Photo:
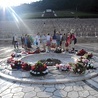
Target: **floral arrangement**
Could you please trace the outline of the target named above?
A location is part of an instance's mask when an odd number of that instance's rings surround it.
[[[27,55],[28,53],[26,51],[22,51],[21,54],[23,54]]]
[[[76,75],[76,73],[81,74],[85,73],[87,64],[88,64],[89,60],[85,59],[82,57],[78,59],[76,63],[72,63],[64,64],[56,64],[56,68],[62,71],[73,71]]]
[[[62,53],[62,51],[60,47],[57,47],[55,51],[53,52],[58,53]]]
[[[95,68],[91,65],[90,59],[94,56],[93,55],[92,53],[85,53],[85,54],[78,59],[77,59],[76,63],[70,63],[66,65],[67,64],[56,64],[56,68],[62,71],[72,71],[76,74],[84,74],[86,70],[93,69],[97,69]]]
[[[21,69],[22,62],[20,61],[13,61],[15,62],[11,63],[11,68],[14,69]]]
[[[73,66],[72,67],[74,73],[82,74],[85,73],[86,70],[93,69],[97,69],[95,68],[91,65],[90,59],[94,56],[93,55],[92,53],[88,53],[86,52],[85,54],[78,59],[77,58],[77,62],[69,65]]]
[[[23,62],[21,66],[22,69],[26,71],[30,71],[31,69],[31,65]]]
[[[34,54],[34,52],[32,51],[28,51],[27,54]]]
[[[46,64],[44,64],[39,61],[35,64],[36,65],[31,66],[30,74],[32,75],[41,76],[39,75],[44,75],[48,73],[48,70]]]
[[[47,65],[39,61],[34,65],[32,67],[30,64],[23,62],[22,61],[17,59],[16,57],[21,57],[23,53],[24,54],[27,54],[25,55],[30,54],[31,54],[30,50],[29,52],[24,51],[22,52],[20,53],[22,54],[18,53],[12,53],[10,58],[7,59],[7,63],[11,66],[12,69],[18,69],[16,70],[22,69],[20,70],[30,71],[30,74],[35,75],[44,75],[48,73],[48,70]],[[32,51],[33,55],[35,53],[40,53],[40,51],[38,47],[33,53]],[[42,50],[42,52],[43,52],[43,51]]]
[[[21,60],[12,60],[10,63],[12,69],[18,69],[16,70],[22,69],[26,71],[30,71],[31,69],[31,65],[20,61]]]
[[[84,74],[86,70],[86,65],[84,65],[82,61],[81,63],[79,62],[75,63],[70,63],[70,65],[72,69],[75,74],[77,73],[78,74]]]
[[[78,51],[77,54],[78,56],[82,56],[87,53],[83,48],[82,50]]]
[[[15,61],[14,60],[12,57],[7,59],[7,63],[11,63]]]
[[[13,53],[12,52],[11,57],[21,57],[21,54],[17,53]]]
[[[62,64],[56,64],[56,68],[62,71],[69,71],[71,68],[69,64],[68,65]]]
[[[87,59],[91,59],[93,56],[93,54],[91,53],[86,53],[82,56]]]

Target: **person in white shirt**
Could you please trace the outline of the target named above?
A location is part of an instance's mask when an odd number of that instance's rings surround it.
[[[35,38],[36,42],[36,44],[39,48],[40,46],[40,37],[39,33],[38,33]]]
[[[41,36],[41,42],[44,50],[46,50],[46,48],[47,38],[45,34]]]
[[[18,39],[16,35],[16,33],[13,37],[13,43],[15,50],[17,48],[18,50]]]
[[[51,37],[49,33],[48,34],[46,37],[47,41],[46,47],[47,45],[46,52],[48,52],[50,51],[51,40]]]

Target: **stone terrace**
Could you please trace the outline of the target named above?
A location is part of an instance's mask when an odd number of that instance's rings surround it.
[[[55,30],[62,32],[60,33],[65,33],[70,32],[71,29],[74,29],[76,34],[76,36],[80,37],[82,36],[89,37],[93,37],[98,36],[98,19],[76,19],[70,18],[72,19],[32,19],[22,20],[15,22],[17,21],[1,21],[0,24],[0,38],[12,38],[13,34],[17,34],[17,35],[21,36],[21,34],[25,34],[28,33],[32,35],[38,33],[36,32],[45,33],[49,33],[53,34],[54,29],[57,29]]]

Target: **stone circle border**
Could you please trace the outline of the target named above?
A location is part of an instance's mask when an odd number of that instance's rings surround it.
[[[85,80],[98,76],[98,72],[96,71],[94,72],[93,72],[84,76],[80,77],[67,78],[63,79],[44,79],[46,80],[42,79],[40,80],[36,79],[38,80],[34,79],[29,79],[23,78],[25,79],[19,78],[15,78],[17,77],[10,76],[1,72],[0,73],[0,77],[4,78],[5,79],[17,82],[27,83],[38,84],[58,84],[69,83],[81,81]]]

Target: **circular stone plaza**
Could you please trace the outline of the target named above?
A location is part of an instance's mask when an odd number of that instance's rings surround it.
[[[11,21],[0,21],[0,98],[98,98],[98,36],[98,19],[82,19],[66,18],[60,19],[62,18],[59,18],[55,19],[30,19],[22,20],[17,22]],[[48,66],[48,74],[47,74],[43,76],[32,76],[29,71],[25,71],[20,69],[12,69],[10,65],[10,64],[7,63],[8,58],[10,58],[12,53],[20,51],[24,51],[24,49],[21,44],[20,37],[21,39],[22,34],[28,34],[34,37],[38,32],[42,35],[42,34],[47,33],[53,34],[54,30],[55,29],[61,32],[63,35],[63,33],[67,33],[71,31],[72,28],[77,38],[77,42],[74,48],[78,51],[82,49],[93,54],[91,61],[92,64],[95,69],[88,70],[83,74],[76,74],[72,72],[66,71],[62,71],[57,69],[56,66]],[[33,64],[42,59],[46,59],[51,58],[57,59],[61,61],[61,63],[66,64],[70,62],[74,63],[75,59],[80,57],[73,53],[66,52],[58,53],[54,53],[52,49],[49,53],[44,52],[36,54],[23,54],[19,57],[14,58],[23,62]],[[19,42],[19,48],[18,50],[14,49],[13,45],[12,44],[12,39],[15,34],[18,36]],[[37,47],[33,46],[33,50]]]

